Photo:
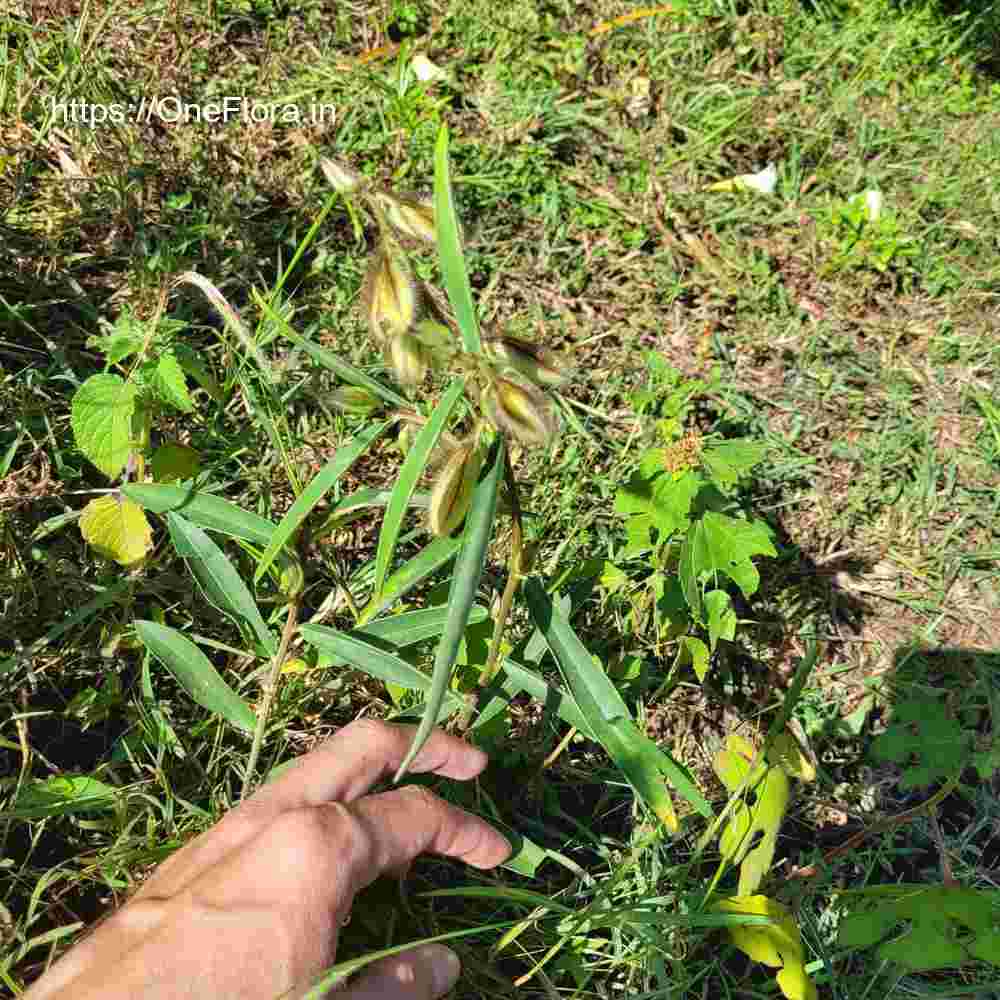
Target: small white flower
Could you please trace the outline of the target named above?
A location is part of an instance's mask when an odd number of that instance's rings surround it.
[[[425,83],[433,82],[445,77],[445,71],[431,61],[427,56],[422,53],[416,53],[411,60],[411,67],[418,80]]]
[[[777,171],[774,163],[768,163],[764,169],[755,174],[742,175],[739,179],[743,182],[744,186],[765,194],[774,194],[777,182]]]
[[[880,216],[882,212],[884,201],[883,196],[881,192],[873,189],[869,189],[851,198],[851,203],[855,204],[859,202],[863,202],[866,215],[869,221],[875,222]]]

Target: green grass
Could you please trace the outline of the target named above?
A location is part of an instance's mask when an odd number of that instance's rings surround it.
[[[81,927],[124,898],[136,878],[239,799],[249,745],[195,705],[155,661],[146,668],[131,623],[161,614],[199,643],[242,696],[255,703],[266,666],[196,591],[158,521],[154,556],[128,576],[84,546],[73,517],[107,483],[74,447],[68,408],[75,386],[102,367],[88,340],[127,309],[144,322],[164,306],[221,384],[222,404],[199,391],[195,414],[163,417],[153,431],[198,449],[217,493],[277,523],[310,479],[364,423],[327,405],[334,379],[260,311],[253,293],[270,296],[330,196],[317,161],[331,155],[397,190],[431,191],[439,124],[449,125],[452,179],[481,326],[563,349],[581,373],[563,394],[564,433],[544,458],[525,453],[517,465],[537,569],[573,599],[573,627],[610,670],[646,732],[685,761],[717,807],[725,798],[708,765],[712,749],[738,724],[765,728],[810,640],[820,656],[795,712],[821,760],[817,783],[799,786],[776,857],[804,867],[856,831],[927,797],[899,787],[904,767],[868,752],[902,696],[945,696],[982,753],[991,745],[1000,609],[1000,344],[995,331],[1000,279],[996,164],[1000,158],[1000,7],[872,2],[696,4],[690,17],[648,16],[595,37],[587,32],[631,5],[426,3],[253,5],[219,0],[199,13],[164,4],[51,1],[0,16],[0,659],[28,650],[0,679],[0,813],[9,810],[26,780],[88,774],[117,789],[111,808],[83,815],[0,819],[0,953],[0,980],[16,995]],[[740,501],[775,527],[780,557],[761,562],[762,589],[738,610],[743,625],[702,686],[691,676],[654,699],[674,654],[628,588],[614,588],[607,574],[626,538],[613,498],[659,430],[630,405],[637,391],[666,396],[668,377],[647,367],[652,352],[684,379],[705,378],[688,429],[766,441],[768,452]],[[678,843],[663,839],[601,748],[576,736],[553,758],[567,727],[522,698],[507,727],[482,733],[495,761],[477,791],[443,789],[555,853],[531,880],[504,871],[481,885],[534,889],[572,908],[611,912],[646,903],[670,920],[695,912],[717,859],[689,866],[700,826],[689,820]],[[706,929],[628,921],[586,928],[546,916],[494,957],[491,937],[463,948],[463,996],[503,996],[556,944],[555,955],[523,988],[541,994],[616,990],[678,997],[776,995],[771,976]],[[813,879],[772,879],[797,906],[809,960],[824,997],[995,995],[1000,972],[987,966],[901,977],[866,953],[837,950],[833,888],[941,879],[936,833],[923,817],[870,839]],[[337,201],[271,304],[292,326],[378,378],[387,377],[356,304],[372,240]],[[401,901],[394,886],[377,886],[348,929],[344,955],[532,912],[499,899],[430,899],[420,894],[479,878],[432,859],[419,865]],[[361,711],[389,716],[399,709],[387,687],[353,670],[323,668],[283,676],[261,755],[260,773],[306,750]],[[194,102],[241,93],[262,102],[321,101],[338,107],[337,127],[125,123],[92,128],[54,123],[51,101],[123,102],[177,93]],[[369,595],[382,512],[377,510],[302,543],[306,614],[346,629]],[[966,885],[994,884],[996,807],[987,782],[970,770],[939,812],[953,873]],[[187,269],[208,276],[242,314],[280,377],[274,392],[197,291],[171,285]],[[391,488],[403,460],[387,439],[340,480],[338,498],[360,487]],[[706,185],[775,162],[776,195],[709,193]],[[880,189],[889,222],[857,235],[847,217],[850,197]],[[500,599],[507,547],[503,527],[480,586],[481,604]],[[410,49],[426,51],[449,79],[424,89],[406,69]],[[411,608],[445,600],[447,573],[405,599]],[[519,597],[509,640],[521,644],[532,630]],[[364,62],[357,57],[389,42],[390,25],[404,47]],[[249,582],[255,561],[232,544],[225,549]],[[459,661],[478,668],[485,654],[473,635]],[[426,539],[419,530],[397,553],[412,556]],[[425,642],[412,661],[429,669],[434,646]]]

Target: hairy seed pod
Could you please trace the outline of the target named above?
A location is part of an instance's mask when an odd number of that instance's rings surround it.
[[[321,158],[320,167],[326,179],[337,193],[344,194],[350,194],[360,189],[365,182],[363,177],[345,165],[335,160],[328,158]]]
[[[416,320],[420,305],[418,291],[407,262],[401,254],[391,253],[382,247],[371,260],[362,292],[362,301],[367,321],[373,337],[379,345],[384,345],[392,338],[407,332]]]
[[[563,359],[554,352],[538,344],[507,336],[485,338],[484,345],[491,356],[509,366],[522,375],[543,386],[549,387],[558,385],[565,381],[568,376],[568,369]]]
[[[372,197],[386,221],[400,234],[430,245],[436,245],[436,235],[433,202],[402,195],[390,194],[386,192],[376,192]]]
[[[428,349],[415,337],[408,333],[400,333],[393,337],[387,345],[386,356],[400,384],[406,387],[414,387],[424,379],[429,365]]]
[[[278,569],[278,589],[284,599],[290,602],[303,592],[305,580],[303,567],[298,557],[285,550],[279,553],[275,560],[275,565]]]
[[[331,404],[343,412],[364,416],[370,415],[382,408],[383,404],[379,397],[369,390],[362,387],[345,385],[337,388],[328,397]]]
[[[428,519],[430,529],[435,536],[444,537],[451,534],[464,518],[470,506],[473,493],[483,465],[483,454],[476,441],[471,441],[462,444],[454,450],[438,474],[430,493]]]
[[[534,387],[524,386],[504,378],[496,378],[489,387],[483,398],[484,408],[489,418],[499,430],[510,435],[521,444],[528,446],[544,446],[550,443],[557,431],[557,421],[548,401],[542,393]]]

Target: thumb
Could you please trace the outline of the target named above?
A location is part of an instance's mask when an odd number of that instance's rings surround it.
[[[436,1000],[448,992],[457,982],[460,971],[459,957],[450,949],[440,944],[431,944],[380,960],[368,967],[351,986],[337,995],[345,1000]]]

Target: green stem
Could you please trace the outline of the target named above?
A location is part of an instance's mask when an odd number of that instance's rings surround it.
[[[265,730],[277,687],[281,668],[287,655],[292,636],[296,628],[299,606],[298,597],[289,602],[287,616],[278,650],[273,658],[271,668],[263,690],[263,695],[241,792],[241,800],[246,799],[252,783],[257,764]]]

